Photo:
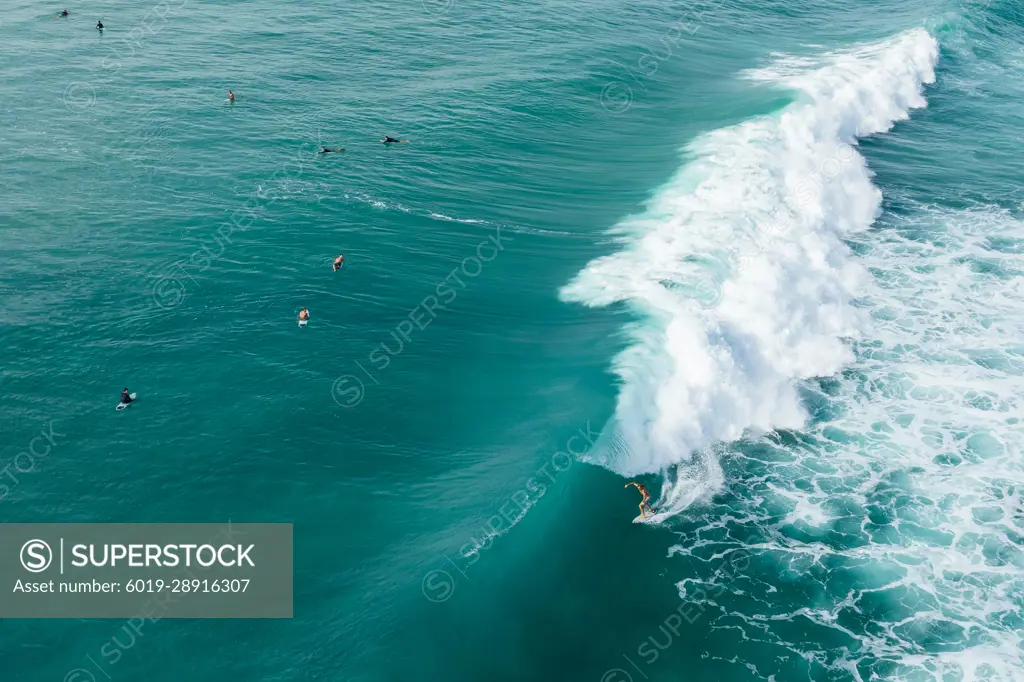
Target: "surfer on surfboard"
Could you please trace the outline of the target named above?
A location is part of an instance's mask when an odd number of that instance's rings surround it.
[[[303,307],[300,311],[298,315],[298,319],[301,325],[309,320],[309,313],[307,308]]]
[[[342,268],[343,264],[343,253],[334,260],[333,266],[333,270],[336,272]]]
[[[636,487],[643,497],[641,503],[638,505],[641,512],[641,518],[646,518],[648,510],[652,516],[657,512],[649,505],[650,495],[645,487],[641,484],[634,481],[626,484],[625,488],[632,486]]]
[[[122,405],[126,405],[132,403],[132,397],[127,388],[124,388],[121,395],[120,402]]]

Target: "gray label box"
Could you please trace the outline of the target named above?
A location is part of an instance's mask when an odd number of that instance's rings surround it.
[[[292,618],[293,614],[293,524],[227,524],[0,524],[0,618]]]

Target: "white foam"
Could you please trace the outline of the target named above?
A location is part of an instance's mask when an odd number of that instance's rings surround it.
[[[853,260],[842,239],[867,228],[878,214],[881,197],[864,162],[853,146],[857,137],[886,131],[914,107],[923,107],[922,84],[933,82],[939,46],[925,30],[912,30],[885,42],[808,61],[782,59],[745,76],[798,89],[802,98],[777,116],[763,117],[705,135],[686,148],[687,164],[651,200],[645,212],[614,227],[626,244],[621,252],[592,261],[562,292],[563,298],[597,307],[626,301],[642,321],[627,330],[634,343],[615,359],[615,370],[622,381],[615,417],[606,429],[604,464],[626,476],[659,471],[691,461],[691,454],[750,433],[802,426],[807,418],[796,389],[801,379],[834,374],[854,358],[847,342],[867,328],[868,318],[850,303],[865,279],[863,268]],[[669,490],[658,504],[677,498],[677,510],[693,501],[691,495]]]
[[[958,212],[919,205],[898,218],[886,215],[877,230],[864,231],[879,215],[880,195],[855,148],[856,137],[884,131],[923,104],[921,86],[933,81],[938,44],[918,29],[879,44],[819,58],[780,58],[746,77],[791,85],[802,97],[781,114],[711,133],[688,147],[685,167],[655,195],[644,213],[615,226],[625,245],[620,253],[591,262],[563,292],[564,298],[594,306],[624,301],[639,317],[627,331],[634,343],[614,361],[622,384],[616,414],[602,435],[594,461],[626,475],[661,472],[666,476],[658,511],[679,510],[710,497],[724,479],[714,452],[727,449],[745,475],[729,481],[730,497],[668,552],[695,566],[679,584],[680,597],[701,603],[708,629],[740,630],[742,640],[779,648],[778,670],[758,671],[784,680],[791,653],[809,663],[816,678],[999,682],[1024,679],[1024,549],[1024,223],[997,207]],[[804,635],[808,626],[833,630],[840,645]],[[810,425],[797,391],[824,413]],[[728,563],[738,552],[758,562],[753,569]],[[793,582],[814,589],[813,603],[804,603]],[[771,430],[798,427],[801,431],[786,437]],[[860,241],[856,259],[845,244]],[[720,446],[746,435],[742,445]]]
[[[468,224],[486,224],[486,221],[477,219],[462,219],[449,216],[444,214],[433,212],[429,212],[429,217],[436,220],[454,222],[458,222]]]
[[[1020,622],[1024,608],[1024,554],[1017,539],[1024,537],[1024,508],[1020,505],[1024,483],[1024,294],[1024,223],[1001,210],[947,211],[921,207],[894,222],[863,246],[872,250],[864,259],[880,275],[863,304],[884,314],[876,316],[871,345],[858,349],[859,360],[839,396],[846,410],[835,425],[850,433],[871,434],[869,443],[849,442],[828,457],[842,474],[861,478],[849,493],[864,503],[875,501],[890,472],[907,472],[908,501],[900,507],[893,525],[904,541],[899,545],[869,543],[860,553],[875,563],[896,562],[907,571],[899,584],[930,595],[935,607],[914,613],[915,626],[924,633],[942,624],[972,633],[973,645],[933,655],[905,656],[914,643],[897,623],[880,623],[889,635],[863,638],[869,653],[878,658],[897,658],[907,670],[932,671],[938,681],[945,675],[966,680],[1021,680],[1023,636],[1013,622]],[[992,246],[999,240],[1017,247],[1000,251]]]
[[[709,568],[678,583],[680,593],[692,601],[714,593],[704,603],[711,629],[741,625],[745,638],[789,649],[840,677],[921,681],[1006,682],[1022,679],[1024,603],[1024,507],[1024,223],[1002,210],[949,211],[919,206],[907,216],[890,219],[863,240],[864,260],[876,275],[859,304],[875,312],[871,338],[854,346],[857,359],[826,397],[839,415],[807,426],[798,445],[780,449],[744,447],[745,460],[764,475],[730,482],[739,504],[733,518],[717,518],[670,550],[670,556],[722,556],[727,549],[760,557],[763,571],[729,570],[729,563],[704,560]],[[785,639],[786,630],[766,627],[773,620],[826,627],[857,644],[848,650],[827,649],[828,638]],[[777,588],[808,577],[820,585],[812,608],[798,608],[776,596]],[[752,529],[756,542],[744,542],[733,534],[740,528]],[[835,582],[849,588],[845,595],[827,587]],[[744,589],[744,599],[729,598]]]

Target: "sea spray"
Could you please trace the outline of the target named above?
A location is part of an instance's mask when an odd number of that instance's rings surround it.
[[[880,212],[881,196],[862,157],[854,150],[857,138],[887,131],[913,108],[925,106],[922,85],[933,82],[939,47],[930,34],[917,28],[884,42],[826,55],[815,61],[783,58],[744,76],[801,91],[800,99],[779,113],[708,133],[687,146],[685,166],[657,192],[642,215],[629,218],[614,229],[629,236],[622,252],[591,261],[562,292],[563,299],[595,307],[626,301],[641,321],[627,329],[633,343],[615,359],[614,368],[622,382],[615,415],[606,428],[601,463],[626,476],[659,472],[693,462],[693,454],[752,432],[801,427],[807,418],[797,389],[800,380],[834,374],[853,359],[846,339],[859,337],[869,321],[852,303],[866,272],[853,259],[843,239],[869,227]],[[693,495],[664,489],[661,504],[678,511],[693,501]],[[691,295],[709,277],[721,289],[712,306]],[[677,485],[694,486],[693,475],[682,475]],[[713,477],[716,466],[702,466]]]

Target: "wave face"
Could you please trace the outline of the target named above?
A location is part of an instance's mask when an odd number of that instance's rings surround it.
[[[684,167],[654,195],[643,214],[626,219],[612,230],[623,247],[618,253],[592,261],[562,291],[562,299],[599,307],[624,302],[640,319],[627,329],[631,345],[615,359],[614,368],[622,383],[615,416],[605,428],[600,464],[624,475],[672,472],[659,503],[668,510],[680,510],[718,484],[717,462],[708,453],[711,446],[760,432],[802,427],[808,418],[798,393],[801,380],[832,375],[854,360],[849,341],[860,336],[871,321],[852,303],[866,278],[863,266],[854,260],[844,240],[868,228],[880,213],[881,194],[856,146],[858,138],[887,131],[913,109],[924,106],[923,85],[934,82],[939,49],[935,38],[917,28],[880,43],[810,59],[776,58],[770,66],[743,74],[750,79],[796,90],[797,100],[775,116],[759,118],[707,134],[687,147]]]

